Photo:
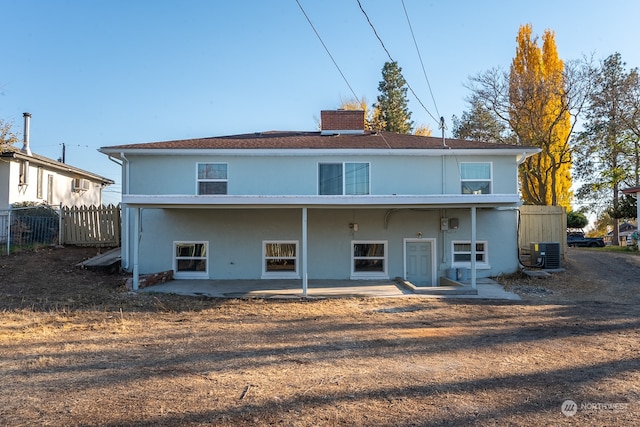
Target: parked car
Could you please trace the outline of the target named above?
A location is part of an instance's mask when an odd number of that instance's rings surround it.
[[[604,247],[605,245],[604,238],[600,237],[585,237],[584,232],[567,232],[567,245],[571,247]]]

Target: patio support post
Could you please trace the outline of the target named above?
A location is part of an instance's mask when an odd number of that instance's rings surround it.
[[[307,296],[308,281],[307,256],[307,207],[303,207],[302,210],[302,270],[301,268],[302,279],[303,297]]]
[[[471,207],[471,264],[471,285],[473,289],[476,289],[476,206]]]
[[[140,208],[136,207],[134,210],[134,219],[133,260],[133,290],[138,290],[139,286],[139,251],[140,229]]]

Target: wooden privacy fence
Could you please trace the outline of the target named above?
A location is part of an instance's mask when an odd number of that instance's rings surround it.
[[[528,253],[531,243],[552,242],[560,243],[561,253],[563,258],[566,250],[566,217],[565,208],[558,206],[542,206],[524,205],[520,207],[520,224],[518,236],[518,244],[522,251]]]
[[[63,234],[62,239],[63,244],[86,246],[111,246],[116,247],[120,245],[120,237],[121,221],[120,206],[108,205],[109,206],[71,207],[64,207],[61,209]]]

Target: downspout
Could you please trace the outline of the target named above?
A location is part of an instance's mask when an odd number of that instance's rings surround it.
[[[123,218],[122,220],[123,228],[122,226],[121,239],[121,257],[122,269],[126,271],[130,269],[130,225],[130,213],[129,208],[122,205]],[[122,184],[122,194],[129,194],[129,162],[125,155],[121,151],[120,156],[123,160],[121,164],[110,156],[109,159],[113,162],[121,166],[123,183]]]
[[[441,179],[442,183],[442,195],[446,194],[446,160],[443,152],[441,159],[441,171],[442,175]],[[447,262],[446,234],[446,230],[440,230],[442,245],[442,263],[444,266]],[[443,115],[440,119],[440,128],[442,131],[442,148],[451,148],[446,144],[445,129],[446,131],[445,120]],[[441,210],[441,218],[446,217],[446,209]]]

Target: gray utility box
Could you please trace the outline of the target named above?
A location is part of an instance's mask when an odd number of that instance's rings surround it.
[[[542,243],[531,243],[530,246],[531,253],[530,264],[534,266],[546,269],[555,269],[560,268],[560,243],[554,242],[544,242]]]

